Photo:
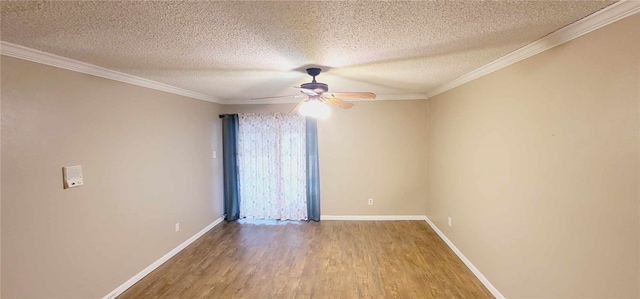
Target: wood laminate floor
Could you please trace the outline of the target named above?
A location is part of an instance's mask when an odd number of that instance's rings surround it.
[[[118,297],[122,299],[129,298],[492,298],[491,294],[424,221],[353,221],[287,222],[270,221],[265,223],[253,222],[237,222],[220,224],[151,273]]]

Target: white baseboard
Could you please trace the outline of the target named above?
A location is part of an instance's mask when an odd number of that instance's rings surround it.
[[[111,299],[116,297],[121,294],[129,288],[165,262],[185,248],[207,232],[217,225],[222,222],[224,218],[220,217],[190,238],[185,241],[150,265],[105,296],[104,295],[103,299]]]
[[[425,215],[321,215],[321,220],[337,220],[360,221],[381,221],[402,220],[425,220]]]
[[[430,226],[439,236],[453,251],[472,272],[494,296],[499,299],[505,298],[489,281],[438,228],[427,216],[423,215],[322,215],[320,220],[334,220],[357,221],[380,221],[403,220],[425,220]],[[102,298],[105,299],[111,299],[116,297],[121,294],[137,282],[171,258],[221,222],[225,219],[221,216],[212,223],[178,246],[143,270]]]
[[[503,299],[505,298],[489,281],[462,253],[438,228],[427,216],[423,216],[423,218],[429,225],[439,236],[454,252],[472,272],[495,297],[499,299]]]

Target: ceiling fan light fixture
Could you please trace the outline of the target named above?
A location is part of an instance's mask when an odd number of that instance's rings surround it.
[[[324,103],[318,100],[314,100],[312,99],[301,104],[298,111],[301,116],[310,117],[318,119],[325,119],[329,117],[330,113],[330,108]]]

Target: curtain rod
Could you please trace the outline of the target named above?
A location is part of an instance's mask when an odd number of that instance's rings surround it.
[[[219,118],[222,118],[236,115],[238,114],[221,114],[220,113]]]

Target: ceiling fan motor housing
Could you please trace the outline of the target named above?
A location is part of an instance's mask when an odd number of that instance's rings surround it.
[[[312,83],[307,83],[301,84],[300,88],[312,90],[317,93],[319,94],[323,93],[328,92],[328,85],[324,83],[314,82],[310,82]]]
[[[307,68],[306,70],[308,75],[312,76],[313,78],[312,82],[308,83],[301,84],[301,88],[312,90],[317,94],[321,94],[328,91],[328,85],[324,83],[321,83],[317,82],[315,77],[319,75],[321,73],[321,69],[319,68]]]

